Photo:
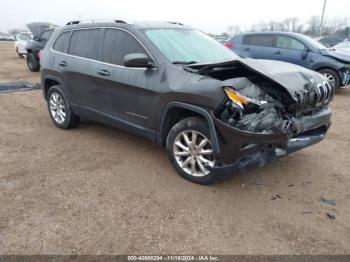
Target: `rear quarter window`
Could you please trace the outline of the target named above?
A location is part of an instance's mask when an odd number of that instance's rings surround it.
[[[99,56],[101,46],[100,45],[102,34],[102,29],[81,29],[83,30],[79,30],[73,31],[70,42],[69,46],[68,53],[72,55],[84,58],[99,60],[100,56],[100,54]]]
[[[57,38],[53,46],[53,50],[57,51],[62,52],[64,53],[66,50],[66,48],[68,45],[69,40],[70,32],[64,32]]]
[[[243,44],[246,45],[250,45],[266,47],[273,47],[273,36],[271,35],[245,35],[243,39]]]

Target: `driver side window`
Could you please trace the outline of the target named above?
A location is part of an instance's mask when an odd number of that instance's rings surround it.
[[[131,34],[120,29],[106,29],[104,36],[104,42],[102,50],[102,61],[106,63],[118,65],[123,66],[123,59],[125,55],[135,53],[140,53],[144,54],[148,56],[148,54],[141,44]]]

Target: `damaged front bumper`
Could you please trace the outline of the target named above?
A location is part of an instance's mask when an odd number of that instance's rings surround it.
[[[250,132],[241,130],[231,126],[216,118],[214,120],[219,139],[220,153],[216,154],[217,165],[210,169],[212,173],[218,175],[228,175],[238,170],[254,166],[263,166],[269,163],[273,160],[317,143],[324,139],[327,131],[331,124],[331,110],[328,107],[312,115],[299,117],[292,120],[295,133],[292,136],[286,132],[278,130],[272,134]]]

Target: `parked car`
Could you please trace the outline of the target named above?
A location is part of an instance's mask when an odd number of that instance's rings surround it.
[[[14,41],[14,37],[11,35],[0,35],[0,41]]]
[[[26,49],[25,49],[27,44],[32,38],[32,34],[28,32],[18,32],[14,34],[15,42],[14,44],[16,52],[20,58],[24,58],[24,57],[27,53]]]
[[[80,118],[90,119],[125,129],[165,146],[170,160],[174,167],[184,178],[197,183],[207,184],[231,174],[238,169],[254,165],[264,165],[277,158],[322,141],[331,123],[331,110],[328,106],[334,95],[334,89],[327,78],[313,71],[291,64],[275,61],[243,59],[209,36],[191,27],[170,23],[152,23],[130,24],[119,22],[69,25],[56,30],[45,48],[42,60],[42,89],[52,121],[58,128],[69,129],[78,125]]]
[[[350,56],[348,53],[336,50],[327,49],[327,48],[311,38],[301,34],[282,32],[262,32],[260,33],[250,33],[237,35],[230,39],[226,45],[228,47],[241,56],[251,58],[277,60],[293,63],[318,72],[326,76],[335,88],[337,88],[350,84]]]
[[[350,41],[345,41],[343,42],[342,42],[332,47],[335,49],[338,50],[344,50],[350,52]]]
[[[323,45],[327,47],[332,47],[337,44],[342,42],[343,41],[345,40],[340,38],[327,36],[321,36],[323,37],[319,37],[313,38],[317,41]]]
[[[27,56],[26,61],[27,59],[27,65],[29,70],[33,72],[41,70],[40,69],[40,51],[43,50],[52,33],[54,29],[55,25],[49,23],[43,22],[37,22],[33,23],[27,24],[28,29],[30,30],[33,36],[33,37],[28,43],[26,46]]]

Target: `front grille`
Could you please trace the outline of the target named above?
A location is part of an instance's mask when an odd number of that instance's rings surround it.
[[[303,112],[307,110],[316,108],[321,107],[331,101],[334,95],[334,87],[330,84],[327,82],[325,82],[321,84],[318,84],[314,90],[303,90],[296,92],[296,96],[298,101],[297,108],[297,114],[303,113]]]

